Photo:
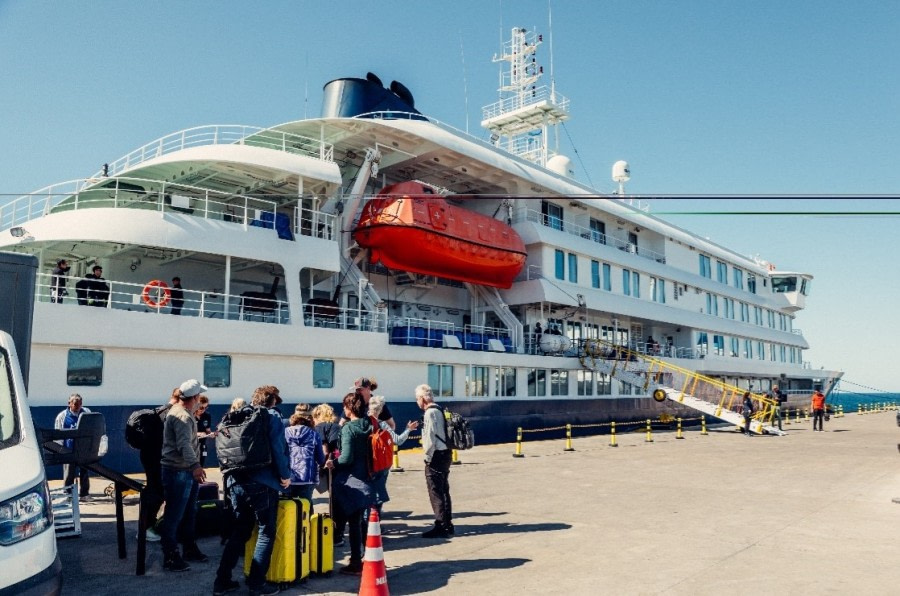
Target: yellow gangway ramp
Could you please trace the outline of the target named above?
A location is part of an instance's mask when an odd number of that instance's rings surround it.
[[[627,383],[640,387],[658,401],[670,400],[740,427],[744,426],[745,422],[741,410],[745,390],[652,356],[601,340],[592,339],[583,341],[580,352],[580,362],[585,369],[604,373]],[[776,402],[763,394],[751,393],[751,398],[754,404],[754,412],[750,422],[750,431],[759,434],[783,435],[788,434],[771,425]]]

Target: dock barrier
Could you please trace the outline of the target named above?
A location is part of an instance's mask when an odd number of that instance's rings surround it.
[[[613,421],[611,424],[610,442],[609,447],[618,447],[616,440],[616,423]]]
[[[684,439],[685,437],[683,436],[682,429],[682,420],[679,416],[679,418],[677,418],[677,426],[676,439]]]
[[[651,420],[647,418],[646,423],[646,437],[645,442],[653,442],[652,436],[651,425]]]
[[[523,430],[522,427],[518,427],[517,431],[516,448],[515,453],[514,451],[513,457],[518,458],[523,458],[524,456],[522,449]]]
[[[708,435],[706,424],[705,415],[701,416],[701,435]]]
[[[400,466],[399,457],[399,448],[396,442],[393,446],[393,461],[392,466],[390,470],[392,472],[404,472],[405,470]]]
[[[569,452],[574,451],[572,444],[572,425],[567,423],[566,428],[566,446],[564,451]]]

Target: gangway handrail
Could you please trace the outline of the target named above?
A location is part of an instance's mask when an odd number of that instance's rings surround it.
[[[692,404],[684,401],[684,397],[688,396],[716,406],[716,410],[711,414],[722,419],[722,412],[726,410],[736,414],[736,398],[748,393],[757,405],[751,418],[759,423],[761,429],[766,422],[771,422],[777,402],[766,394],[754,393],[749,391],[666,361],[602,339],[588,339],[581,342],[579,353],[579,360],[585,369],[594,370],[598,359],[614,361],[610,376],[615,376],[616,370],[626,370],[629,362],[638,362],[644,370],[638,371],[626,371],[634,375],[645,375],[644,389],[646,392],[654,381],[661,390],[663,386],[660,380],[663,374],[677,374],[684,377],[684,382],[680,390],[670,384],[671,392],[679,396],[675,399],[669,392],[663,391],[662,399],[673,399],[692,408]],[[716,403],[698,394],[697,387],[702,384],[721,392]],[[624,362],[623,366],[619,369],[620,362]],[[588,358],[593,366],[588,365]]]

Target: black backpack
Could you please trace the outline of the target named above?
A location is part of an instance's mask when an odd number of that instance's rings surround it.
[[[140,450],[156,445],[161,447],[163,440],[163,423],[160,414],[169,408],[169,404],[158,408],[137,410],[132,413],[127,420],[125,428],[125,440],[133,448]]]
[[[447,438],[446,445],[448,449],[462,450],[471,449],[474,445],[474,434],[467,420],[459,414],[436,406],[442,412],[445,422],[445,435]]]
[[[218,427],[218,433],[215,440],[217,457],[219,461],[220,469],[223,473],[245,472],[265,468],[271,464],[272,457],[269,439],[269,420],[270,414],[266,408],[248,406],[240,410],[229,412],[224,416]]]

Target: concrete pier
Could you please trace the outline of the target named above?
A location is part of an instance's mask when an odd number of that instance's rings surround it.
[[[524,458],[513,458],[514,444],[484,446],[460,453],[461,465],[453,467],[450,478],[456,536],[447,540],[425,540],[419,535],[432,524],[420,453],[401,451],[402,473],[392,474],[387,486],[391,495],[381,522],[390,593],[501,594],[896,594],[900,589],[900,506],[891,500],[900,496],[900,433],[893,411],[863,416],[832,417],[824,432],[813,432],[811,422],[789,425],[789,436],[743,436],[729,427],[713,427],[705,437],[698,428],[684,431],[685,440],[675,440],[675,432],[655,433],[650,444],[641,431],[617,435],[618,449],[609,448],[609,436],[573,438],[574,451],[566,452],[564,431],[558,440],[523,443]],[[201,539],[200,547],[212,560],[183,573],[164,573],[158,544],[148,544],[147,575],[135,577],[136,498],[126,499],[129,559],[117,559],[113,503],[100,495],[106,484],[93,478],[95,501],[82,507],[83,537],[58,541],[64,569],[64,594],[165,594],[169,596],[210,593],[221,549],[218,538]],[[356,594],[360,579],[335,573],[329,578],[312,578],[287,594]],[[337,550],[338,567],[347,560],[347,549]]]

